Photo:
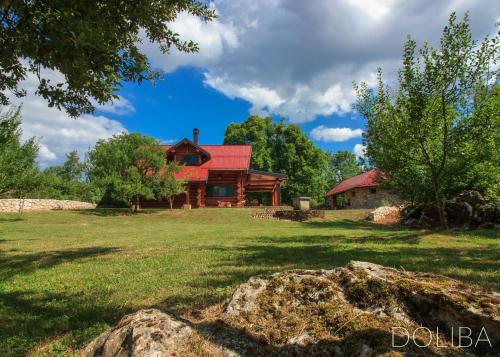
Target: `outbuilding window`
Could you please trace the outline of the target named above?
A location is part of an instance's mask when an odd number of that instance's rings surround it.
[[[370,191],[370,193],[375,194],[376,194],[377,191],[376,188],[371,188]]]
[[[207,185],[206,190],[206,196],[209,197],[234,197],[235,195],[235,185]]]

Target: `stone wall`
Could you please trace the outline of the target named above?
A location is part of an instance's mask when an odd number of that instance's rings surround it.
[[[24,211],[51,210],[91,209],[96,208],[96,205],[91,203],[85,202],[66,200],[42,199],[24,199]],[[18,199],[0,199],[0,212],[18,212],[22,200]]]
[[[357,188],[352,190],[345,193],[346,205],[347,208],[375,208],[386,205],[395,206],[401,204],[401,199],[396,195],[384,189],[376,187],[378,188]]]

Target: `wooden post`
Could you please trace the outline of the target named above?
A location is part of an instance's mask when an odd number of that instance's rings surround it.
[[[201,193],[201,203],[200,207],[205,207],[206,205],[206,199],[205,201],[206,193],[206,185],[205,183],[201,183],[200,185]]]
[[[201,194],[202,196],[202,193],[201,184],[198,184],[197,187],[197,195],[196,200],[197,198],[196,203],[197,207],[201,207],[202,203],[201,201],[202,199]]]
[[[278,185],[275,184],[272,191],[272,206],[277,206],[278,204],[278,198],[277,193]]]
[[[281,180],[278,184],[277,189],[276,187],[277,193],[277,200],[276,204],[277,206],[281,206]]]

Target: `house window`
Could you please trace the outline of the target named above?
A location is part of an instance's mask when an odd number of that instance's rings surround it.
[[[235,196],[235,185],[207,185],[206,190],[206,196],[209,197],[231,197]]]
[[[352,197],[355,197],[356,195],[355,191],[352,191],[351,194]]]
[[[376,194],[377,191],[376,188],[371,188],[370,191],[371,194]]]
[[[185,164],[189,166],[190,165],[197,165],[198,163],[198,155],[192,154],[188,154],[190,155],[183,155],[183,159],[182,160]]]

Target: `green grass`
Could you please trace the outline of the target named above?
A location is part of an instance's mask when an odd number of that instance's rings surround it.
[[[144,307],[158,307],[172,311],[182,312],[220,302],[229,297],[235,287],[252,275],[296,268],[327,269],[346,264],[350,260],[363,260],[399,268],[439,273],[500,291],[500,243],[499,230],[435,233],[372,225],[362,220],[367,211],[331,211],[325,220],[305,223],[257,220],[251,219],[251,209],[202,209],[189,211],[151,211],[132,216],[117,210],[27,213],[21,219],[13,214],[0,214],[0,356],[33,354],[64,355],[80,347],[108,327],[114,324],[125,314]]]

